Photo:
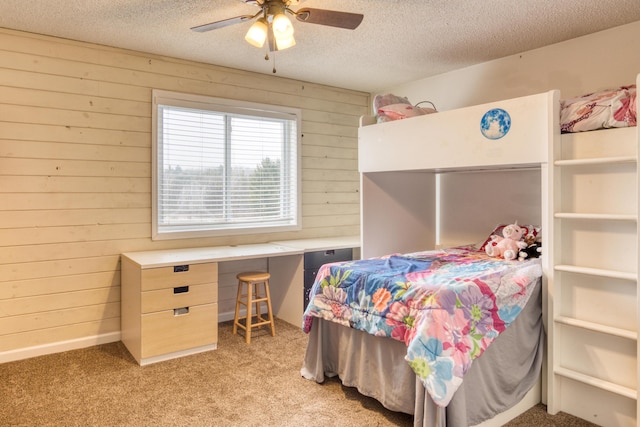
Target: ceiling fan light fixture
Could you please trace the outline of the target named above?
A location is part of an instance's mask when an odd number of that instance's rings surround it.
[[[276,47],[278,51],[286,49],[295,46],[296,43],[294,38],[292,34],[290,37],[284,37],[276,38]]]
[[[268,23],[265,18],[261,18],[256,20],[252,26],[251,26],[246,34],[245,39],[248,43],[256,47],[261,48],[264,44],[267,38],[268,28]]]
[[[295,11],[291,10],[290,6],[299,4],[302,0],[240,0],[244,3],[250,3],[258,6],[260,10],[253,15],[242,15],[192,27],[192,31],[205,32],[256,19],[245,35],[245,40],[254,47],[262,48],[267,42],[269,51],[283,50],[296,45],[293,25],[287,14],[292,15],[300,22],[322,25],[354,30],[363,20],[363,14],[336,11],[324,9],[305,8]]]
[[[279,13],[274,16],[272,22],[272,27],[275,39],[277,40],[281,38],[281,39],[285,40],[293,37],[294,29],[292,24],[289,18],[283,13]]]

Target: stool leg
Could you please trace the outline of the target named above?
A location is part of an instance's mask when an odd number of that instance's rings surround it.
[[[260,323],[262,321],[261,310],[261,302],[256,300],[255,304],[256,318],[256,323]],[[256,299],[261,299],[262,297],[259,290],[259,282],[255,282],[254,284],[253,282],[254,288],[254,294]]]
[[[240,301],[242,293],[243,282],[239,280],[238,285],[237,295],[236,302],[235,313],[234,318],[233,329],[232,333],[237,335],[237,326],[239,321]]]
[[[247,311],[246,316],[246,343],[249,344],[251,338],[252,316],[252,308],[253,302],[252,287],[253,289],[252,283],[247,283],[247,302],[246,307]]]
[[[267,279],[264,283],[265,295],[266,293],[268,315],[271,328],[271,335],[275,337],[275,327],[273,318],[271,302],[269,288],[269,282]]]

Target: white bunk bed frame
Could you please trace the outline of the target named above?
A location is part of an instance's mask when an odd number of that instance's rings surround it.
[[[637,289],[640,259],[637,227],[639,186],[637,168],[640,139],[637,128],[612,129],[561,135],[559,128],[559,90],[372,126],[374,120],[363,116],[359,133],[359,169],[361,176],[361,246],[363,259],[398,252],[404,253],[482,241],[496,224],[514,222],[541,225],[543,238],[543,307],[547,338],[547,361],[539,388],[534,388],[520,404],[481,425],[501,425],[539,402],[546,403],[551,414],[563,411],[603,426],[638,426],[638,302]],[[480,121],[485,112],[494,108],[506,110],[511,117],[512,127],[506,135],[497,140],[487,139],[479,131]]]

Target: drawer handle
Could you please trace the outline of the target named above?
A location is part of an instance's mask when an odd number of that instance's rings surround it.
[[[181,287],[177,287],[173,288],[173,293],[176,294],[186,293],[189,292],[189,286],[179,286]]]
[[[324,254],[325,256],[334,255],[335,255],[335,250],[326,250]]]
[[[178,308],[174,309],[174,316],[178,316],[185,315],[189,313],[189,307],[180,307],[182,308]]]
[[[173,267],[174,273],[184,272],[188,272],[189,270],[189,265],[178,265]]]

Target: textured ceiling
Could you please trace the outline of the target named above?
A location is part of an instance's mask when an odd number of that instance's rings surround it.
[[[278,76],[369,92],[499,58],[640,20],[640,0],[380,0],[307,0],[291,8],[311,7],[364,14],[364,20],[356,30],[347,30],[294,21],[296,47],[272,55],[272,60],[264,61],[265,50],[252,47],[244,41],[244,35],[251,24],[247,22],[204,33],[192,32],[191,27],[223,19],[258,12],[257,7],[238,0],[0,0],[0,27],[55,36],[263,73],[272,74],[274,57]]]

